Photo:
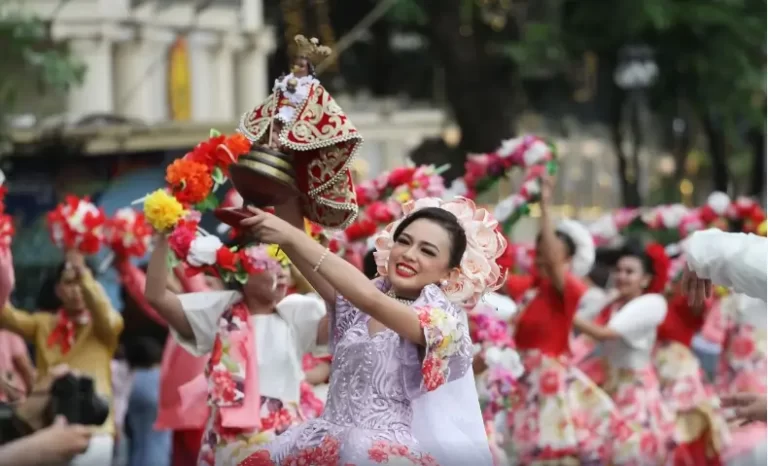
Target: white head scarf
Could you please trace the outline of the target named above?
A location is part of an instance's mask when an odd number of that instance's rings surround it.
[[[575,248],[574,255],[571,260],[571,271],[578,276],[583,277],[589,274],[595,261],[596,252],[593,238],[587,228],[577,221],[567,219],[561,221],[557,226],[556,231],[567,236],[573,241]]]

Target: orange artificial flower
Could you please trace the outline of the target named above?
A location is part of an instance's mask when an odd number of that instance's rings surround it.
[[[224,140],[221,146],[218,146],[216,152],[216,164],[227,176],[229,166],[237,161],[239,157],[245,154],[250,150],[251,143],[242,133],[235,133]]]
[[[189,205],[201,202],[209,196],[213,187],[213,181],[209,167],[202,163],[183,158],[175,160],[167,169],[166,174],[166,180],[170,185],[172,192],[179,202]]]

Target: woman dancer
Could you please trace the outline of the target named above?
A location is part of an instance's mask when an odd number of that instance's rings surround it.
[[[659,378],[665,403],[676,417],[675,440],[678,445],[675,454],[675,460],[677,464],[716,465],[721,464],[721,458],[725,445],[729,441],[728,428],[719,406],[719,401],[712,386],[707,380],[699,359],[692,350],[693,336],[702,329],[707,314],[712,305],[712,299],[690,304],[683,293],[679,280],[674,281],[671,288],[671,293],[668,297],[668,312],[664,321],[659,327],[652,361]]]
[[[189,352],[198,356],[211,353],[206,373],[179,389],[186,410],[208,409],[205,401],[207,396],[210,411],[198,462],[200,466],[229,466],[241,460],[240,452],[245,445],[269,441],[292,425],[302,420],[298,406],[302,378],[301,357],[318,340],[318,326],[325,312],[322,301],[296,294],[284,299],[287,286],[287,264],[269,254],[266,247],[252,247],[246,251],[254,271],[240,291],[207,292],[176,295],[166,288],[168,272],[166,262],[169,246],[166,237],[159,236],[149,264],[147,278],[146,297],[169,324],[175,339]]]
[[[278,209],[291,223],[253,208],[254,216],[242,222],[261,240],[280,244],[322,297],[332,303],[330,348],[334,359],[329,398],[323,415],[281,435],[270,444],[255,448],[242,466],[306,464],[317,465],[367,465],[371,463],[448,466],[469,464],[490,465],[491,460],[471,371],[472,347],[461,310],[453,302],[475,301],[482,292],[499,286],[503,279],[495,260],[503,252],[505,240],[494,232],[496,223],[484,209],[476,209],[471,201],[461,198],[446,202],[435,199],[424,199],[403,205],[405,218],[388,226],[377,240],[377,260],[382,278],[371,281],[343,259],[332,254],[303,233],[296,206]]]
[[[664,320],[667,310],[666,300],[659,293],[665,288],[668,261],[661,246],[651,245],[645,250],[630,246],[623,251],[617,263],[614,276],[618,296],[602,309],[594,321],[577,316],[574,320],[574,328],[582,332],[587,337],[601,343],[601,353],[607,376],[604,380],[596,380],[613,399],[624,419],[643,430],[638,457],[650,465],[663,465],[673,450],[674,414],[664,406],[659,382],[652,364],[651,355],[656,339],[657,329]]]
[[[511,386],[507,401],[509,437],[518,464],[626,464],[637,457],[630,441],[637,440],[630,428],[623,421],[611,399],[580,371],[571,365],[568,357],[570,336],[574,316],[586,287],[579,277],[588,273],[595,259],[594,243],[587,229],[573,221],[562,222],[556,230],[550,217],[550,204],[554,180],[546,177],[542,183],[540,229],[536,247],[536,276],[509,283],[510,296],[517,301],[521,309],[513,319],[515,344],[526,372]]]

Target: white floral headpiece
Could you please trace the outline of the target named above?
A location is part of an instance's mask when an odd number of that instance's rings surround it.
[[[507,240],[497,228],[498,222],[485,208],[477,208],[472,200],[462,197],[457,197],[451,200],[444,200],[437,198],[425,198],[404,203],[402,208],[404,217],[388,225],[376,238],[374,255],[380,276],[387,276],[387,265],[391,249],[394,245],[394,233],[401,221],[414,212],[423,208],[436,207],[443,209],[455,215],[466,234],[467,246],[459,267],[460,273],[451,279],[441,288],[451,302],[473,306],[484,293],[500,288],[506,280],[506,271],[503,272],[495,260],[505,251]]]

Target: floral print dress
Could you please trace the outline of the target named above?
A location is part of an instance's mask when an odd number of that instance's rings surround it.
[[[513,464],[530,465],[637,465],[638,455],[639,433],[624,421],[612,399],[570,361],[569,340],[573,319],[585,287],[578,277],[568,274],[561,294],[550,282],[542,279],[532,282],[533,287],[514,297],[521,309],[513,322],[515,329],[515,343],[525,369],[521,377],[494,390],[503,395],[497,405],[506,411],[509,442],[515,449],[507,453],[514,458]]]
[[[316,340],[319,322],[325,313],[324,305],[320,300],[299,295],[289,296],[278,304],[275,314],[249,315],[247,309],[239,300],[239,295],[233,292],[211,292],[181,295],[184,311],[195,334],[195,341],[189,341],[172,332],[182,347],[196,355],[211,354],[205,375],[208,387],[208,404],[210,408],[197,466],[234,466],[246,457],[247,447],[268,443],[289,428],[305,421],[300,406],[300,387],[303,377],[301,358]],[[241,351],[251,351],[251,355],[255,354],[260,400],[247,407],[258,411],[261,426],[257,429],[228,427],[223,421],[222,410],[234,406],[246,398],[245,370],[249,370],[242,361]],[[249,321],[254,334],[250,340],[233,338],[245,326]],[[254,412],[248,411],[241,415],[251,420]],[[206,408],[194,402],[189,409]]]
[[[766,349],[766,319],[765,302],[738,293],[725,298],[721,307],[724,331],[723,347],[719,360],[715,378],[715,383],[718,394],[722,396],[738,393],[766,393],[766,363],[768,356]]]
[[[634,444],[637,450],[638,463],[651,466],[663,464],[671,459],[676,445],[674,439],[675,419],[674,414],[665,404],[662,396],[660,383],[651,361],[651,355],[656,339],[657,328],[664,320],[667,310],[665,298],[657,294],[647,294],[634,299],[624,304],[616,301],[605,307],[595,319],[595,323],[607,327],[621,336],[596,346],[586,335],[577,336],[578,344],[598,350],[598,355],[579,362],[579,367],[612,398],[622,417],[639,435],[639,441]]]
[[[289,430],[270,443],[250,449],[251,455],[241,466],[282,466],[305,465],[322,466],[387,464],[433,466],[437,464],[427,445],[420,445],[412,433],[412,400],[464,375],[470,369],[472,348],[467,329],[460,319],[460,310],[449,302],[438,286],[428,285],[412,307],[419,317],[426,339],[426,349],[405,340],[389,328],[371,335],[368,326],[370,318],[342,297],[338,297],[331,319],[331,353],[333,357],[329,395],[325,410],[321,416]],[[375,283],[385,293],[390,285],[385,279]]]

